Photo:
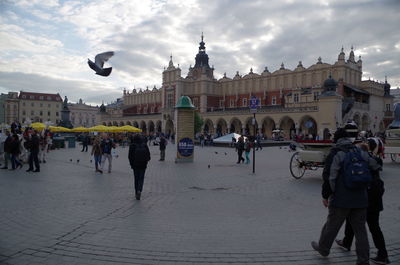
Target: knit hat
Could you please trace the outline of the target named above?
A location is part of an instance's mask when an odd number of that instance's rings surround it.
[[[349,121],[344,127],[345,130],[347,135],[346,137],[351,138],[357,138],[358,134],[358,128],[357,124],[353,121]]]

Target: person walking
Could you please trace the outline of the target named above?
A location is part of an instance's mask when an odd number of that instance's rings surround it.
[[[167,142],[167,141],[164,136],[165,135],[161,134],[160,139],[159,147],[160,153],[160,160],[158,161],[164,161],[165,159],[165,153]]]
[[[47,133],[45,130],[41,136],[40,134],[40,143],[39,158],[39,162],[42,163],[46,163],[46,154],[48,147],[47,137]]]
[[[242,156],[244,149],[244,143],[243,136],[241,136],[238,138],[238,142],[236,144],[236,150],[238,154],[238,159],[237,164],[241,163],[243,161],[244,163],[245,159]]]
[[[128,157],[130,165],[133,170],[134,174],[134,180],[135,196],[137,200],[140,200],[143,188],[145,173],[147,165],[151,158],[148,146],[143,141],[142,137],[139,135],[135,135],[132,140],[132,143],[129,148],[129,152]]]
[[[94,158],[95,168],[95,172],[99,172],[102,173],[104,172],[100,169],[102,157],[102,150],[99,138],[96,137],[96,138],[93,143],[91,154]]]
[[[383,202],[382,198],[384,193],[384,183],[380,177],[379,170],[371,171],[372,176],[372,180],[368,188],[368,204],[366,221],[368,225],[374,244],[378,251],[377,256],[370,259],[373,262],[377,264],[390,264],[389,260],[384,237],[379,222],[380,211],[383,211]],[[354,236],[354,232],[349,221],[346,221],[345,230],[345,235],[343,240],[335,240],[338,246],[347,251],[350,251]],[[374,158],[381,167],[384,163],[380,157],[381,153],[377,142],[372,137],[367,140],[366,148],[369,152],[370,156]]]
[[[11,159],[11,146],[12,138],[9,131],[7,130],[5,133],[4,150],[4,166],[0,169],[8,169],[8,163]]]
[[[40,140],[37,134],[36,130],[34,130],[28,134],[28,140],[26,144],[29,151],[29,167],[27,171],[28,172],[32,171],[35,172],[40,172],[40,166],[38,157],[40,145]],[[34,167],[35,165],[35,169],[34,171]]]
[[[367,153],[354,146],[351,139],[357,136],[357,127],[353,124],[348,124],[343,128],[339,128],[335,133],[334,139],[336,143],[335,147],[328,156],[331,156],[330,163],[329,179],[330,193],[327,201],[323,195],[323,205],[329,209],[327,220],[323,227],[320,235],[319,242],[312,241],[310,246],[321,255],[325,257],[329,255],[331,247],[341,227],[346,219],[349,220],[355,234],[356,242],[357,264],[369,264],[369,244],[365,226],[366,218],[366,210],[368,205],[367,188],[367,182],[370,178],[368,170],[378,170],[380,167],[375,159],[371,158]],[[364,172],[362,176],[365,182],[353,182],[354,178],[353,172]],[[357,170],[353,170],[355,166],[361,166]],[[357,159],[357,164],[353,163]],[[336,152],[332,156],[332,152]]]
[[[248,138],[246,138],[244,145],[245,157],[246,161],[245,164],[249,164],[250,162],[250,157],[249,157],[252,146],[252,145]]]
[[[108,173],[111,173],[112,165],[112,154],[111,156],[112,148],[116,149],[115,148],[115,145],[113,141],[111,140],[107,134],[104,137],[104,138],[101,143],[102,154],[101,167],[101,171],[103,171],[104,165],[106,160],[108,160]]]
[[[261,142],[262,138],[262,134],[260,132],[258,135],[257,133],[256,140],[256,151],[260,150],[258,149],[262,150]]]
[[[14,170],[19,167],[20,168],[22,168],[22,164],[19,160],[18,157],[20,153],[20,143],[19,138],[17,134],[14,134],[12,137],[12,142],[11,140],[10,148],[11,160],[12,170]]]
[[[84,134],[82,140],[82,148],[81,152],[85,152],[83,151],[87,152],[88,151],[89,137],[87,134]]]

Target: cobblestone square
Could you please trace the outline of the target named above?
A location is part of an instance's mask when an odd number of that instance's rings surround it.
[[[80,152],[80,147],[50,151],[47,163],[41,165],[41,173],[24,172],[28,166],[16,171],[0,170],[0,264],[7,264],[328,264],[355,264],[356,256],[354,250],[349,253],[343,252],[334,245],[329,258],[322,258],[311,249],[310,242],[317,239],[327,215],[321,201],[321,170],[307,172],[301,180],[292,179],[289,170],[289,161],[292,154],[286,147],[267,147],[256,153],[256,174],[252,174],[252,165],[236,164],[237,158],[234,149],[225,147],[195,147],[195,163],[174,163],[175,144],[168,144],[165,161],[159,161],[159,147],[150,146],[152,158],[147,169],[142,200],[135,200],[133,188],[133,174],[127,159],[128,148],[117,147],[118,157],[114,157],[112,173],[96,174],[89,152]],[[381,224],[392,264],[400,263],[400,164],[394,164],[386,158],[382,177],[385,183],[384,210],[381,214]],[[371,238],[371,257],[375,254]]]

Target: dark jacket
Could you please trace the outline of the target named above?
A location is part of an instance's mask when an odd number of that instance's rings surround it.
[[[115,145],[111,139],[104,139],[101,143],[101,147],[103,155],[104,154],[111,154],[111,149],[116,147],[115,146]]]
[[[8,152],[14,155],[16,155],[20,154],[20,144],[19,140],[13,140],[10,144],[10,152]]]
[[[26,148],[31,152],[39,152],[40,142],[40,140],[38,136],[36,135],[32,135],[31,138],[28,139],[26,143]]]
[[[322,197],[325,199],[329,199],[329,198],[332,194],[332,192],[329,181],[329,177],[331,165],[333,161],[333,159],[336,154],[340,149],[338,147],[334,146],[330,151],[328,155],[325,160],[324,165],[322,176],[323,177],[322,192]]]
[[[379,172],[381,170],[375,170],[371,171],[372,176],[372,180],[368,188],[368,211],[373,212],[378,212],[383,210],[383,203],[382,199],[384,192],[384,182],[381,180]],[[377,157],[373,157],[377,162],[381,167],[383,163],[381,158]]]
[[[148,160],[149,162],[151,158],[148,146],[139,138],[135,137],[132,144],[130,145],[129,150],[128,158],[132,169],[137,168],[147,168]],[[135,150],[139,149],[140,147],[140,153]]]
[[[11,151],[12,137],[10,136],[8,136],[5,141],[4,144],[4,152],[7,153],[11,153]]]
[[[346,154],[351,148],[355,148],[351,141],[347,138],[340,138],[337,142],[336,147],[340,149],[333,158],[331,165],[329,177],[329,181],[331,189],[333,193],[330,197],[330,206],[340,208],[368,208],[368,201],[367,188],[358,190],[351,190],[346,187],[344,181],[344,177],[342,173],[343,167],[343,162]],[[371,171],[380,169],[381,167],[376,160],[369,156],[368,152],[361,151],[361,155],[365,161],[368,161],[369,168]]]
[[[166,143],[167,145],[166,140],[164,137],[161,137],[160,139],[159,148],[161,150],[165,150],[166,148]]]

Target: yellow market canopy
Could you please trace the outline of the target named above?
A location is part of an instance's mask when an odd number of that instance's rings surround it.
[[[96,126],[88,128],[88,131],[91,132],[111,132],[110,127],[108,127],[103,125],[99,125],[97,126]]]
[[[116,127],[116,132],[142,132],[142,130],[133,126],[127,125],[120,127]]]
[[[52,132],[71,132],[71,129],[59,126],[49,126],[49,130]]]
[[[89,132],[89,128],[82,127],[79,127],[71,129],[72,132]]]
[[[37,122],[33,123],[29,126],[36,130],[42,130],[46,128],[46,125],[44,123]]]

